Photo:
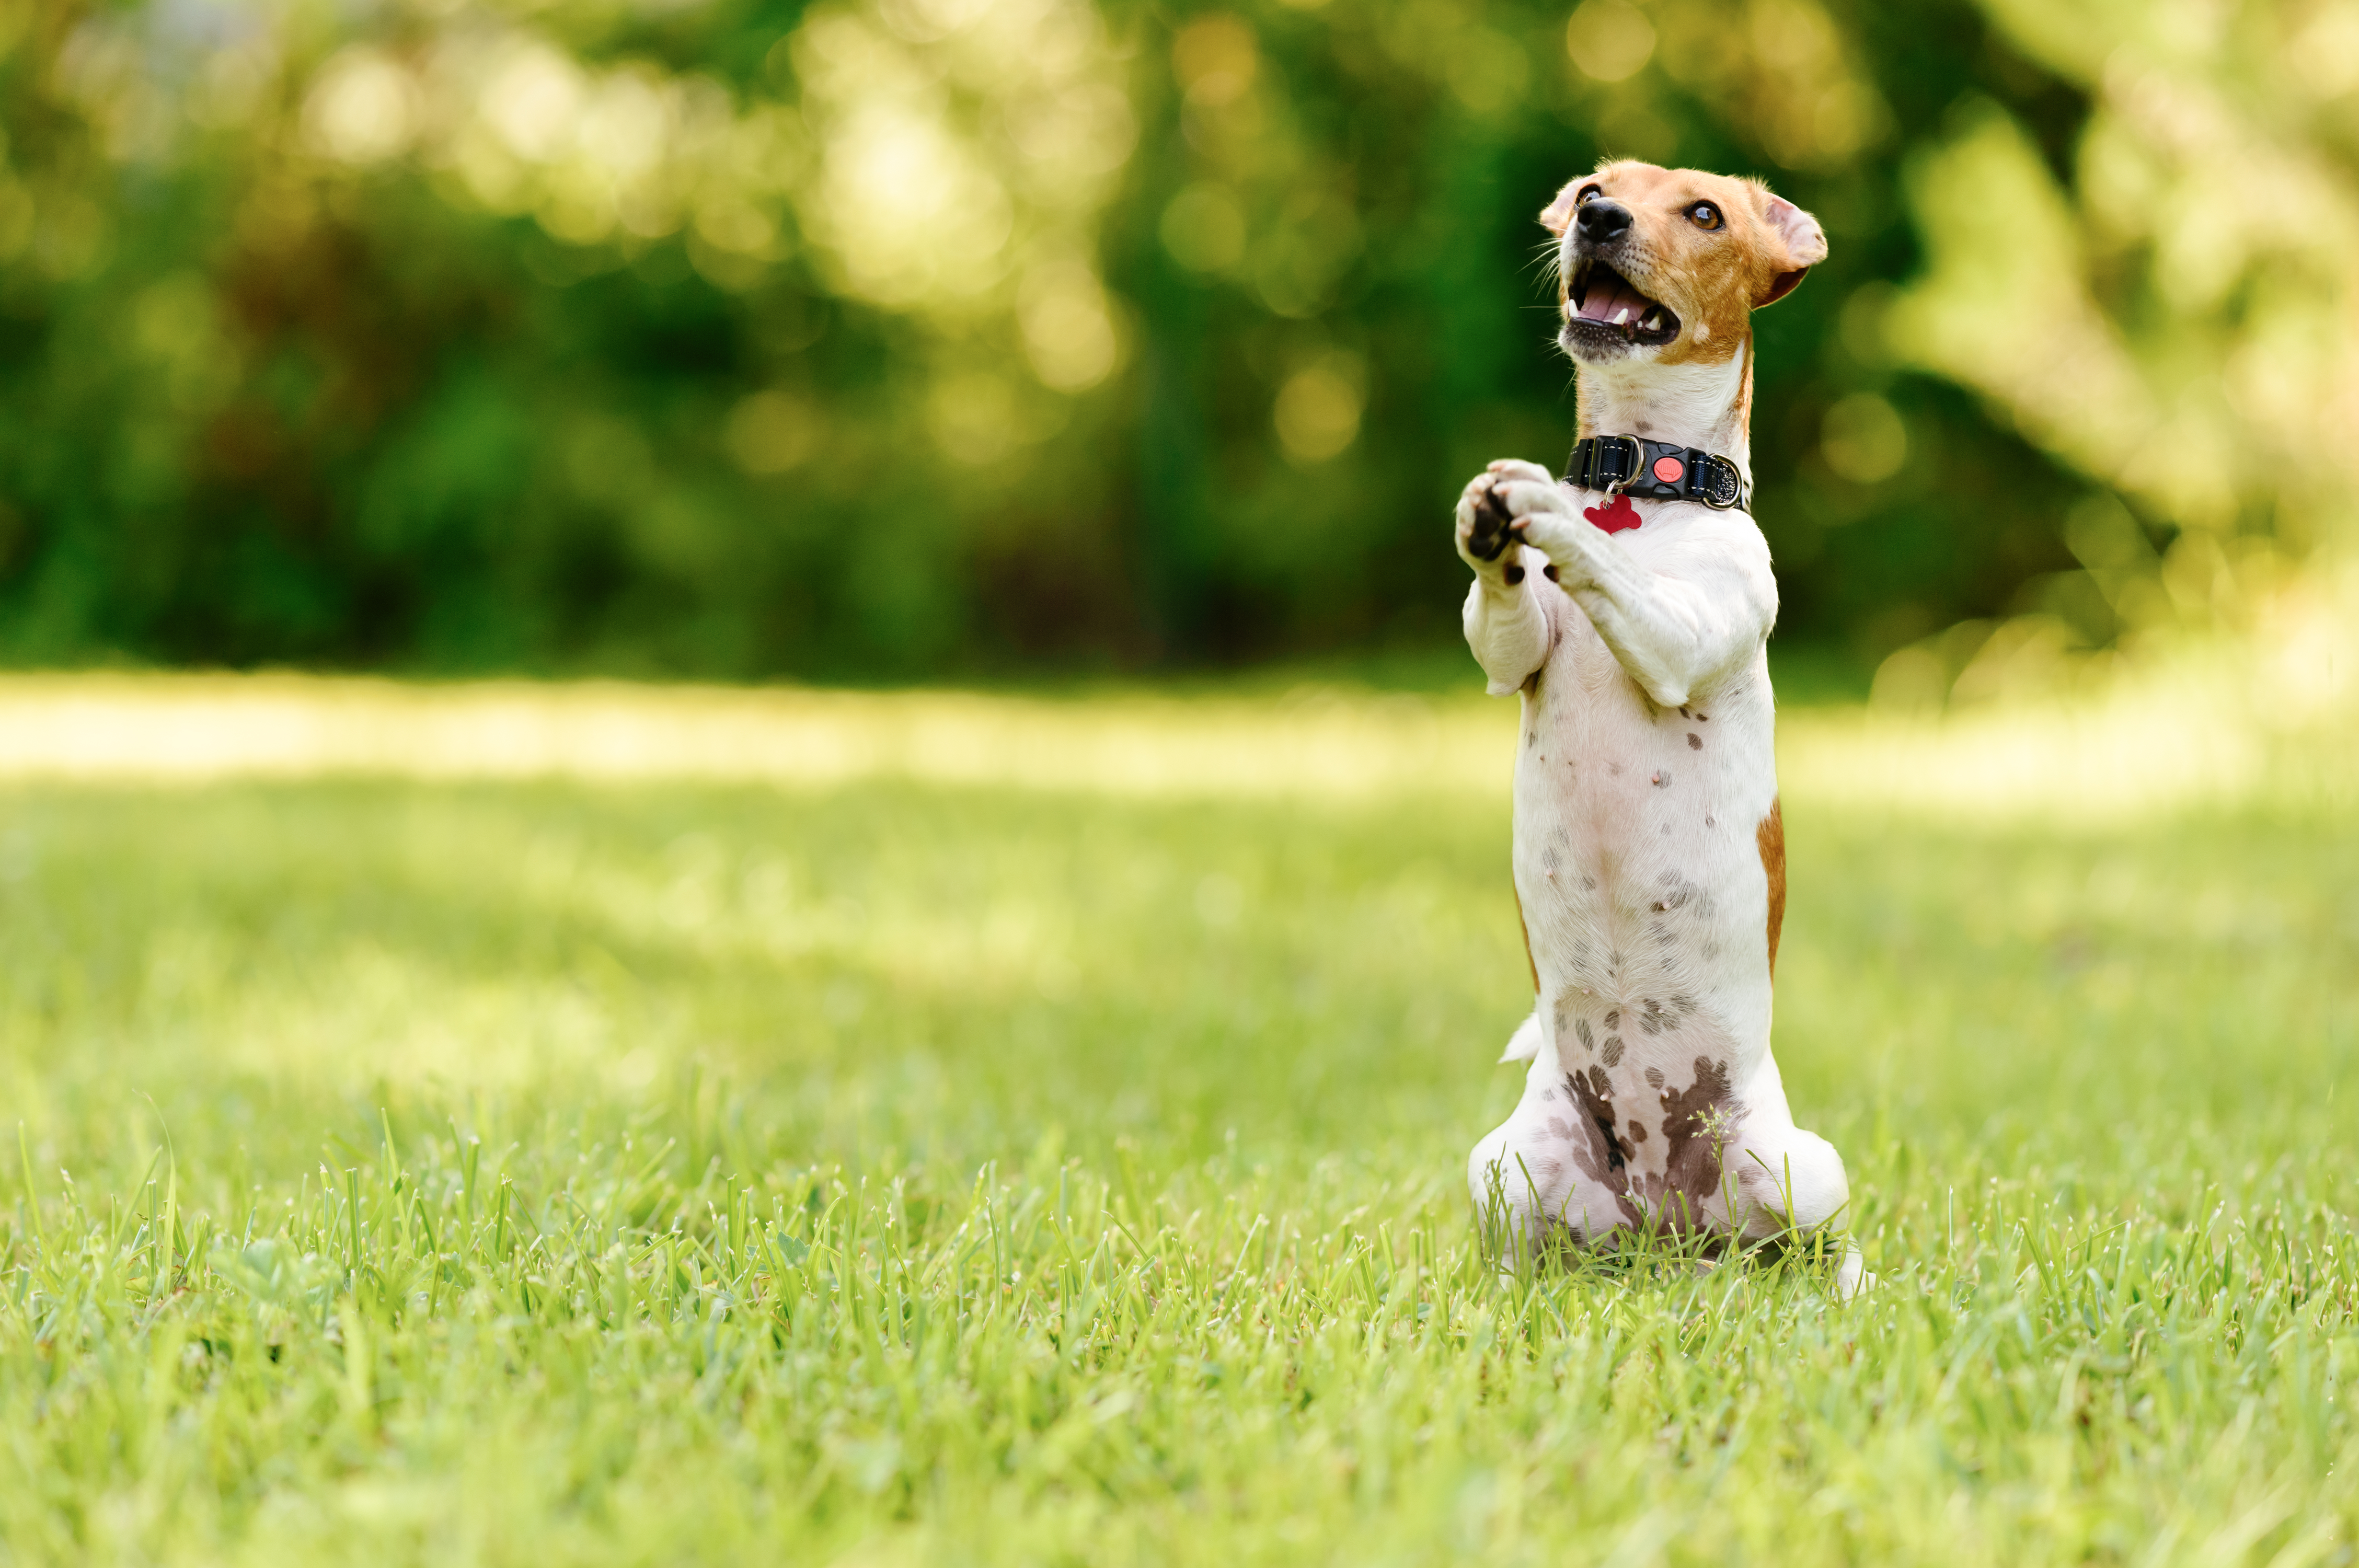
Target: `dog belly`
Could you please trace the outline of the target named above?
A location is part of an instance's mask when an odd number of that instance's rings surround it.
[[[1766,669],[1758,664],[1680,709],[1657,709],[1625,675],[1585,621],[1571,628],[1527,693],[1516,785],[1515,876],[1540,991],[1542,1029],[1566,1073],[1582,1073],[1597,1097],[1627,1108],[1614,1118],[1629,1163],[1669,1155],[1658,1107],[1666,1094],[1729,1101],[1756,1073],[1768,1048],[1770,888],[1762,827],[1775,800],[1774,721]],[[1675,1158],[1658,1174],[1678,1186]],[[1627,1137],[1634,1114],[1643,1134]]]

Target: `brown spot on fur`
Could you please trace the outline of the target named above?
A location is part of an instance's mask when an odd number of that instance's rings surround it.
[[[1687,741],[1690,750],[1701,750],[1702,744],[1699,735],[1691,732],[1687,735]]]
[[[1748,335],[1745,344],[1744,362],[1737,392],[1733,401],[1727,418],[1734,429],[1749,430],[1752,400],[1754,397],[1754,362],[1752,343]]]
[[[1578,1003],[1572,991],[1560,993],[1553,1005],[1554,1038],[1558,1043],[1560,1054],[1569,1042],[1569,1036],[1578,1034],[1585,1046],[1589,1043],[1587,1025],[1577,1017]]]
[[[1785,838],[1783,830],[1780,799],[1773,798],[1771,810],[1756,827],[1756,843],[1767,883],[1767,947],[1769,969],[1773,977],[1781,935],[1787,887]]]
[[[1614,1195],[1624,1225],[1644,1224],[1645,1211],[1636,1200],[1641,1195],[1658,1204],[1661,1220],[1674,1230],[1690,1230],[1701,1224],[1704,1202],[1715,1195],[1722,1174],[1722,1143],[1745,1113],[1733,1100],[1726,1065],[1700,1055],[1694,1059],[1695,1080],[1687,1090],[1663,1093],[1664,1117],[1660,1127],[1668,1145],[1664,1172],[1635,1179],[1630,1167],[1648,1130],[1636,1117],[1626,1120],[1618,1132],[1610,1089],[1602,1068],[1566,1075],[1565,1087],[1582,1111],[1583,1126],[1567,1129],[1567,1140],[1578,1169]],[[1550,1132],[1562,1124],[1551,1119]]]
[[[1516,893],[1519,927],[1527,955],[1527,966],[1536,996],[1540,992],[1540,984],[1528,931],[1528,928],[1520,901],[1519,888]]]
[[[1617,1065],[1624,1052],[1624,1041],[1617,1036],[1609,1036],[1603,1043],[1603,1061],[1607,1067]]]
[[[1614,1198],[1622,1224],[1635,1225],[1643,1222],[1643,1211],[1631,1200],[1628,1162],[1631,1152],[1616,1136],[1614,1113],[1603,1072],[1593,1069],[1594,1081],[1578,1073],[1567,1076],[1566,1086],[1583,1114],[1581,1136],[1567,1138],[1576,1166],[1593,1181],[1605,1188]]]
[[[1722,1171],[1722,1146],[1728,1130],[1744,1114],[1734,1103],[1726,1065],[1701,1056],[1694,1059],[1695,1080],[1687,1090],[1665,1094],[1663,1129],[1669,1146],[1661,1192],[1648,1194],[1657,1198],[1677,1193],[1683,1200],[1666,1215],[1675,1228],[1687,1228],[1700,1220],[1701,1202],[1716,1192]]]
[[[1643,999],[1638,1022],[1647,1034],[1653,1036],[1678,1026],[1697,1007],[1693,998],[1683,993],[1675,996],[1666,1004],[1652,998]]]

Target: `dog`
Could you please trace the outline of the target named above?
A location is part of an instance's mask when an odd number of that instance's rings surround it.
[[[1704,1233],[1717,1247],[1824,1233],[1840,1253],[1836,1287],[1848,1297],[1870,1279],[1848,1235],[1846,1170],[1828,1141],[1795,1126],[1771,1049],[1772,982],[1786,899],[1784,837],[1775,767],[1774,705],[1765,650],[1778,603],[1767,544],[1750,515],[1751,313],[1783,298],[1828,251],[1812,216],[1752,180],[1622,160],[1567,184],[1539,216],[1555,238],[1561,346],[1576,365],[1579,440],[1565,480],[1529,462],[1496,461],[1467,485],[1455,511],[1455,545],[1475,577],[1463,610],[1464,633],[1495,695],[1520,693],[1522,715],[1514,785],[1514,878],[1538,1003],[1501,1060],[1531,1062],[1520,1104],[1470,1155],[1471,1195],[1509,1246],[1593,1245],[1631,1228]]]

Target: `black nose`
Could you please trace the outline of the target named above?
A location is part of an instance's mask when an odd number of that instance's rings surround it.
[[[1603,245],[1619,237],[1632,227],[1633,216],[1629,210],[1617,201],[1600,197],[1582,204],[1578,211],[1576,224],[1581,237],[1592,245]]]

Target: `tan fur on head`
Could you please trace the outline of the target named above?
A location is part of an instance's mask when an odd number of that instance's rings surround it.
[[[1673,341],[1647,350],[1660,364],[1725,362],[1744,344],[1750,312],[1785,297],[1828,252],[1825,235],[1813,217],[1755,180],[1618,159],[1567,184],[1540,215],[1541,223],[1566,243],[1560,255],[1560,303],[1564,307],[1575,264],[1575,241],[1570,238],[1582,199],[1591,191],[1628,209],[1634,220],[1630,232],[1611,249],[1613,265],[1631,285],[1677,315],[1681,327]],[[1694,220],[1699,203],[1709,203],[1721,221],[1715,228]]]

